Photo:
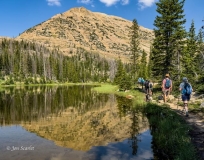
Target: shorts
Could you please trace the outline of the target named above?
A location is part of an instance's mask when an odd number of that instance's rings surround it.
[[[169,90],[163,90],[163,94],[166,94],[167,97],[169,94]]]
[[[182,100],[183,101],[189,101],[190,99],[190,95],[183,95],[181,96]]]

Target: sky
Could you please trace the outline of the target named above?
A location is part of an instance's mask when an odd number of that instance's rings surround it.
[[[93,12],[98,12],[105,13],[109,15],[113,15],[118,16],[131,21],[134,19],[137,19],[138,24],[146,28],[153,29],[155,28],[154,23],[155,18],[158,14],[156,11],[156,5],[155,3],[159,0],[0,0],[0,36],[4,36],[14,38],[26,30],[40,23],[49,19],[56,14],[65,12],[75,7],[84,7]],[[204,24],[204,9],[204,0],[185,0],[184,11],[186,22],[184,26],[188,32],[192,21],[193,19],[197,34],[199,30]]]

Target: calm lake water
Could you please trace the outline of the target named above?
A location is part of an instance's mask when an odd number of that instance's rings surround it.
[[[149,129],[148,119],[137,109],[132,109],[132,101],[123,97],[105,94],[100,94],[91,90],[92,86],[74,86],[46,87],[39,87],[9,88],[5,88],[0,91],[0,160],[76,160],[130,160],[134,159],[139,160],[149,160],[154,158],[151,144],[152,138]]]

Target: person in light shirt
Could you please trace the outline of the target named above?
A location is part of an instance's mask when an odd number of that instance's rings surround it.
[[[166,74],[165,77],[162,82],[162,85],[163,99],[165,103],[166,101],[167,100],[170,93],[171,90],[172,92],[172,80],[170,78],[169,74]]]

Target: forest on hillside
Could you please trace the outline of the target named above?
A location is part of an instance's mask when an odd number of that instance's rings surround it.
[[[42,45],[36,43],[23,41],[18,41],[10,39],[3,39],[0,45],[0,66],[1,74],[0,72],[1,79],[5,80],[5,84],[13,84],[16,82],[24,82],[27,84],[49,83],[54,82],[91,82],[104,82],[108,80],[109,76],[114,70],[115,61],[111,60],[107,60],[99,56],[99,54],[91,54],[87,52],[82,48],[78,48],[76,54],[72,56],[65,56],[58,50],[50,50]],[[110,67],[112,63],[112,70],[110,70]]]
[[[50,50],[40,44],[32,42],[22,41],[24,40],[18,41],[11,39],[2,39],[0,46],[0,77],[3,82],[2,85],[8,85],[20,83],[29,84],[61,83],[68,82],[76,83],[97,82],[112,82],[116,84],[122,83],[120,88],[128,89],[132,84],[132,77],[131,73],[133,66],[131,63],[122,63],[122,60],[107,59],[103,57],[96,53],[90,53],[82,48],[77,48],[77,53],[70,56],[65,56],[58,50]],[[143,64],[140,65],[145,68],[147,62],[146,61],[147,55],[143,50],[142,54]],[[143,76],[143,72],[140,72],[139,75]]]

